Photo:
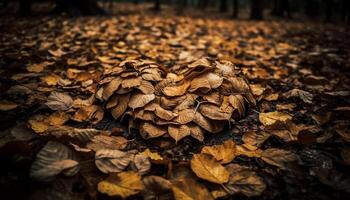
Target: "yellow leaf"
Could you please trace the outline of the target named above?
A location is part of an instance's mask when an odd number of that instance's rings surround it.
[[[194,154],[191,160],[191,168],[197,176],[205,180],[215,183],[220,184],[228,182],[229,178],[229,173],[221,164],[217,162],[213,156],[206,154]]]
[[[68,121],[70,116],[66,113],[61,111],[56,111],[55,113],[51,114],[48,118],[48,123],[51,125],[55,126],[59,125],[63,125],[66,121]]]
[[[187,179],[183,179],[177,180],[172,182],[172,190],[174,194],[175,199],[178,200],[212,200],[214,199],[211,194],[206,188],[195,181],[191,179],[185,178]]]
[[[143,189],[143,185],[141,180],[141,176],[136,172],[130,171],[126,172],[122,172],[117,174],[112,174],[105,180],[98,183],[98,191],[112,197],[116,196],[120,196],[122,198],[126,198],[133,195],[137,194]]]
[[[41,78],[43,82],[44,82],[48,85],[50,86],[54,86],[57,85],[58,81],[60,80],[60,76],[59,76],[55,74],[50,74],[52,75],[48,75]]]
[[[262,124],[266,126],[268,125],[272,125],[279,121],[281,122],[285,122],[292,119],[292,116],[289,115],[281,112],[275,111],[274,112],[262,113],[259,114],[259,119]]]
[[[201,151],[202,154],[208,154],[214,156],[215,159],[222,164],[224,164],[228,163],[232,161],[236,155],[236,147],[235,143],[231,140],[227,140],[221,145],[205,146]]]
[[[140,153],[138,154],[141,155],[148,157],[153,160],[163,160],[163,156],[162,158],[158,153],[155,153],[151,152],[147,147],[147,149]]]
[[[37,133],[42,133],[46,131],[49,127],[49,126],[46,122],[42,121],[33,120],[29,120],[28,122],[31,129],[35,131]]]

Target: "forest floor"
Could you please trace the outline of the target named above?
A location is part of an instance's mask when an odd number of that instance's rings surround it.
[[[0,193],[15,199],[105,199],[116,196],[134,199],[154,199],[215,199],[350,199],[350,122],[350,34],[348,27],[278,20],[261,21],[235,20],[223,18],[181,16],[170,13],[135,12],[116,16],[75,18],[59,17],[41,17],[22,19],[0,18],[0,178]],[[186,96],[192,88],[194,80],[203,81],[202,90],[193,92],[201,98],[193,104],[209,123],[218,124],[223,131],[212,131],[194,118],[180,128],[170,120],[179,118],[180,112],[171,106],[150,109],[149,89],[163,102],[171,102],[178,97],[158,96],[157,87],[139,88],[141,83],[160,82],[172,71],[176,79],[186,80],[186,76],[180,76],[182,70],[195,69],[211,70],[220,66],[232,66],[228,63],[234,63],[234,71],[247,78],[255,103],[246,99],[249,91],[228,95],[221,92],[222,85],[214,92],[214,83],[194,78]],[[107,85],[121,77],[126,81],[118,84],[111,94],[107,94]],[[135,66],[146,67],[147,72],[140,83],[139,75]],[[133,87],[146,92],[131,102],[136,93]],[[231,109],[229,122],[221,120],[227,110]],[[203,131],[195,135],[189,127],[194,126]],[[226,98],[230,100],[226,110],[221,110]],[[146,130],[145,125],[147,120],[155,124]],[[210,103],[217,110],[203,108]],[[141,122],[141,127],[134,125],[134,119]],[[113,112],[114,108],[123,109],[119,112]],[[168,131],[162,128],[170,123]],[[176,105],[181,104],[183,100],[176,100]],[[122,61],[133,60],[128,63]]]

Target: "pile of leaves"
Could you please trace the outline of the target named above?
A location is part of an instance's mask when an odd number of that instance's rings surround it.
[[[349,34],[344,27],[287,22],[269,22],[235,21],[224,19],[207,19],[203,16],[196,18],[178,16],[166,11],[166,15],[160,16],[149,13],[110,17],[76,19],[60,17],[44,17],[40,19],[0,19],[2,34],[0,38],[0,151],[1,166],[0,193],[18,199],[96,199],[121,198],[138,199],[282,199],[320,199],[349,198],[350,135],[349,131],[350,61]]]
[[[130,116],[129,124],[129,128],[138,128],[144,139],[160,137],[166,134],[171,137],[177,142],[185,137],[190,135],[203,143],[205,130],[211,133],[217,133],[223,130],[227,121],[237,119],[245,114],[247,102],[254,106],[255,101],[248,84],[238,69],[235,70],[233,64],[229,62],[211,62],[204,58],[179,66],[175,66],[176,70],[174,73],[167,73],[167,70],[162,70],[158,64],[147,61],[124,61],[120,63],[119,67],[114,67],[106,73],[106,77],[99,82],[100,88],[97,92],[96,97],[103,101],[107,101],[106,108],[111,110],[111,114],[115,119],[119,119],[126,114]]]

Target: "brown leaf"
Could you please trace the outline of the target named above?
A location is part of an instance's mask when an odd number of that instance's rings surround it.
[[[62,125],[69,120],[70,117],[69,114],[66,113],[62,111],[57,111],[55,112],[48,117],[47,120],[49,124],[55,126]]]
[[[105,149],[101,149],[96,152],[95,157],[95,163],[98,169],[102,172],[107,174],[110,173],[114,173],[123,171],[129,164],[134,158],[134,155],[130,153],[117,150]]]
[[[153,124],[145,122],[140,127],[140,131],[141,135],[145,138],[152,138],[159,137],[167,133],[167,130],[161,127],[153,125]]]
[[[73,159],[73,153],[71,149],[64,145],[57,142],[49,141],[40,151],[36,156],[36,157],[30,168],[30,176],[35,179],[42,181],[49,181],[53,179],[55,175],[62,173],[68,176],[72,176],[76,174],[79,170],[79,163]]]
[[[4,100],[0,100],[0,111],[7,111],[12,110],[18,107],[18,103],[17,105],[16,103]]]
[[[205,104],[200,104],[199,108],[199,112],[204,116],[210,119],[215,120],[224,120],[228,121],[231,117],[233,110],[231,109],[224,111],[220,109],[221,108],[213,104],[207,103],[203,103]]]
[[[64,93],[54,92],[52,92],[49,96],[47,101],[46,104],[50,109],[55,110],[59,110],[63,111],[67,110],[71,108],[73,104],[73,102],[72,98],[68,95]]]
[[[297,156],[293,153],[289,151],[281,149],[270,148],[270,149],[265,150],[262,152],[261,159],[268,163],[269,164],[276,166],[282,169],[286,169],[286,164],[290,162],[293,162],[297,160]]]
[[[155,95],[153,94],[134,93],[131,97],[129,102],[128,105],[130,108],[134,109],[138,108],[143,107],[150,102],[155,99]]]
[[[212,200],[214,199],[209,191],[202,185],[198,183],[192,179],[186,178],[187,179],[183,179],[172,181],[172,187],[171,187],[174,194],[175,199],[178,200],[204,200]]]
[[[155,89],[151,82],[143,80],[142,81],[139,87],[137,88],[145,94],[153,94],[155,91]]]
[[[225,185],[228,190],[232,193],[241,193],[248,197],[257,196],[261,195],[264,191],[266,189],[266,185],[260,177],[253,171],[246,167],[236,164],[231,164],[226,166],[227,171],[230,173],[230,177],[228,183],[226,184]]]
[[[309,92],[298,89],[293,89],[283,94],[285,98],[289,98],[294,97],[300,98],[302,101],[306,103],[311,104],[313,99],[313,95],[310,93]]]
[[[211,72],[199,76],[195,78],[191,81],[191,85],[189,89],[190,92],[195,92],[193,91],[199,90],[205,93],[206,93],[212,89],[218,88],[222,83],[223,82],[223,78],[214,73],[212,73]]]
[[[116,174],[112,174],[106,179],[98,183],[98,191],[112,197],[119,196],[124,199],[128,197],[139,193],[144,187],[141,180],[141,176],[137,173],[132,171],[127,171],[129,172],[123,172]]]
[[[168,199],[172,198],[173,195],[171,191],[172,183],[168,180],[164,179],[163,177],[157,176],[146,176],[148,177],[144,177],[143,180],[142,180],[145,187],[145,191],[144,198],[147,199]]]
[[[220,184],[228,182],[229,178],[229,173],[222,165],[217,162],[213,156],[206,154],[194,154],[191,160],[191,168],[196,175],[201,178],[208,181],[215,183]]]
[[[159,105],[155,108],[155,112],[154,112],[156,116],[162,119],[169,121],[176,117],[177,115],[178,114],[171,112],[173,111],[166,110],[160,106]]]
[[[275,111],[274,112],[262,113],[259,114],[259,120],[262,124],[266,126],[268,125],[272,125],[279,121],[282,122],[287,122],[285,121],[290,120],[293,118],[289,115],[281,112]]]
[[[239,115],[242,116],[243,116],[246,111],[245,101],[243,96],[241,95],[230,95],[229,97],[229,101],[233,108],[237,110],[238,110]]]
[[[181,96],[185,94],[190,85],[190,82],[186,81],[180,85],[170,86],[164,87],[162,90],[163,94],[165,94],[165,95],[170,97]]]
[[[108,100],[114,93],[114,92],[118,90],[118,89],[121,84],[122,80],[118,77],[114,79],[113,79],[103,87],[102,97],[104,100]]]
[[[203,147],[201,151],[201,154],[208,154],[213,156],[216,160],[222,164],[230,163],[235,157],[236,155],[236,147],[235,143],[231,140],[228,140],[223,143],[224,144],[219,145],[207,146]]]
[[[127,109],[130,98],[130,93],[122,95],[118,95],[118,102],[116,106],[111,109],[111,113],[112,115],[115,119],[119,119],[125,112]]]
[[[168,132],[170,136],[174,139],[175,139],[176,142],[180,141],[180,140],[189,135],[190,135],[190,130],[188,126],[184,125],[177,126],[175,125],[172,125],[168,126]]]
[[[128,140],[123,137],[117,136],[98,135],[93,136],[90,141],[86,146],[86,147],[96,152],[102,149],[106,149],[119,150],[126,148],[127,144],[128,144]]]
[[[193,109],[183,109],[185,110],[181,110],[178,114],[178,116],[173,120],[176,122],[180,124],[186,124],[192,121],[194,117],[195,113],[195,110]]]

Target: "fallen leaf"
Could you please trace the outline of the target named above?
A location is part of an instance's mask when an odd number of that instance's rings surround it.
[[[144,151],[139,153],[139,155],[142,155],[148,157],[152,160],[163,160],[163,157],[158,154],[159,153],[154,153],[149,150],[150,149],[145,149]]]
[[[67,110],[71,108],[73,104],[73,102],[72,98],[68,95],[64,93],[54,92],[52,92],[49,96],[47,100],[46,104],[50,109],[54,110],[58,110],[63,111]]]
[[[18,103],[17,105],[16,103],[4,100],[0,100],[0,111],[7,111],[12,110],[18,107]]]
[[[296,155],[293,153],[289,151],[281,149],[271,148],[270,149],[264,150],[261,155],[261,159],[268,163],[269,164],[276,166],[282,169],[286,169],[286,165],[287,163],[296,161],[298,159]]]
[[[236,155],[236,147],[235,143],[231,140],[228,140],[223,143],[224,144],[219,145],[207,146],[203,147],[201,151],[201,154],[208,154],[213,156],[216,160],[222,164],[230,163],[235,157]]]
[[[230,164],[225,167],[230,174],[229,182],[225,184],[225,187],[232,193],[241,193],[246,196],[250,197],[254,196],[258,196],[262,194],[265,190],[266,189],[266,185],[260,177],[253,171],[246,167],[236,164]]]
[[[189,135],[190,135],[190,130],[188,126],[184,125],[177,126],[175,125],[170,125],[168,128],[168,132],[171,137],[177,142],[184,138],[185,137]]]
[[[55,175],[62,173],[68,176],[72,176],[76,174],[79,170],[79,163],[73,159],[73,153],[71,149],[64,145],[57,142],[49,141],[40,151],[36,156],[36,157],[30,168],[30,176],[36,180],[45,181],[51,181]]]
[[[143,184],[141,180],[141,176],[137,173],[132,171],[127,171],[129,172],[121,172],[117,174],[112,174],[106,179],[98,183],[98,191],[112,197],[119,196],[124,199],[130,196],[137,194],[142,191],[144,187]]]
[[[289,115],[281,112],[275,111],[274,112],[262,113],[259,114],[259,120],[262,124],[266,126],[268,125],[272,125],[279,121],[281,122],[285,122],[285,121],[293,119],[291,118],[293,117]]]
[[[132,95],[128,104],[128,106],[133,109],[134,109],[138,108],[143,107],[150,102],[155,99],[155,95],[153,94],[146,94],[140,93],[136,93]]]
[[[219,163],[216,160],[213,156],[206,154],[194,154],[191,160],[190,165],[191,163],[191,168],[196,175],[201,178],[208,181],[215,183],[220,184],[228,182],[229,178],[229,172]]]
[[[102,172],[107,174],[110,173],[114,173],[123,171],[130,163],[133,159],[134,155],[130,153],[117,150],[105,149],[101,149],[96,152],[95,157],[95,163],[98,169]]]
[[[208,200],[212,200],[214,199],[209,191],[202,185],[191,179],[182,179],[178,180],[172,181],[172,187],[171,187],[174,194],[175,199],[178,200],[204,200],[202,199]]]

